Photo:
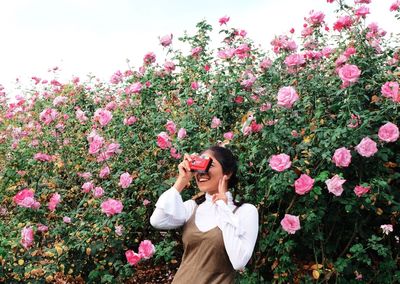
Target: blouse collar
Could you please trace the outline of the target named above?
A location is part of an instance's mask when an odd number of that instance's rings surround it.
[[[234,204],[233,201],[233,197],[231,192],[227,191],[226,193],[227,199],[227,204],[230,205]],[[206,202],[212,202],[212,196],[208,193],[205,194],[206,200]]]

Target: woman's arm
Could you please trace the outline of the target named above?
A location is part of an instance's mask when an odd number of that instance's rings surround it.
[[[234,214],[224,201],[218,200],[216,203],[218,207],[219,218],[218,223],[218,227],[221,229],[226,250],[232,265],[235,270],[239,270],[245,267],[252,255],[258,234],[258,212],[255,206],[248,204],[243,204]]]
[[[193,211],[195,206],[195,201],[191,200],[184,202],[183,201],[180,194],[176,188],[172,187],[161,195],[157,201],[155,210],[150,218],[150,222],[152,226],[158,229],[172,229],[177,228],[183,225],[190,217]]]

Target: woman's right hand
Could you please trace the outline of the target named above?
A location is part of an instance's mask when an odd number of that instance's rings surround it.
[[[190,168],[189,164],[191,160],[191,158],[189,154],[185,154],[184,157],[183,161],[178,165],[179,174],[177,179],[174,185],[174,188],[181,192],[184,190],[189,183],[193,176],[193,174],[190,170]]]

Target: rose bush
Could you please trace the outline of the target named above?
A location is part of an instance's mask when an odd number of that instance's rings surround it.
[[[150,227],[149,218],[159,195],[173,184],[178,163],[184,153],[198,152],[210,145],[221,144],[232,149],[238,157],[240,182],[234,197],[257,205],[260,216],[259,236],[252,261],[238,277],[241,283],[290,283],[318,281],[395,283],[399,281],[400,154],[399,131],[399,49],[394,45],[396,38],[388,37],[376,23],[366,24],[368,10],[360,7],[370,1],[356,1],[354,8],[340,1],[337,21],[330,26],[321,12],[311,11],[298,40],[283,34],[272,40],[272,54],[256,47],[243,30],[229,28],[229,17],[220,18],[222,44],[215,50],[210,47],[211,25],[201,21],[194,35],[185,34],[179,38],[169,35],[159,38],[168,55],[165,62],[158,62],[155,53],[147,53],[139,70],[116,71],[107,83],[93,78],[83,83],[77,78],[65,83],[33,77],[33,85],[12,101],[0,89],[0,235],[0,282],[54,282],[60,280],[111,283],[128,282],[138,275],[145,284],[146,271],[157,271],[156,266],[174,270],[181,257],[180,232],[158,231]],[[188,45],[188,52],[173,48],[177,39]],[[389,8],[396,17],[400,15],[398,1]],[[192,186],[182,194],[188,199],[196,193]]]

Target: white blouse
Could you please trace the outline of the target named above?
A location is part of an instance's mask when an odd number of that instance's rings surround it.
[[[211,200],[211,196],[206,192],[206,201],[199,205],[195,217],[195,223],[200,231],[205,232],[218,226],[222,232],[224,242],[226,251],[234,269],[238,270],[243,269],[249,260],[253,252],[258,233],[258,212],[255,206],[246,203],[239,207],[235,213],[232,212],[236,207],[233,203],[232,193],[227,192],[228,204],[221,200],[217,200],[214,204]],[[156,207],[150,219],[151,225],[158,229],[173,229],[182,226],[191,216],[196,206],[195,200],[188,200],[184,202],[179,192],[173,187],[161,194],[156,204]]]

